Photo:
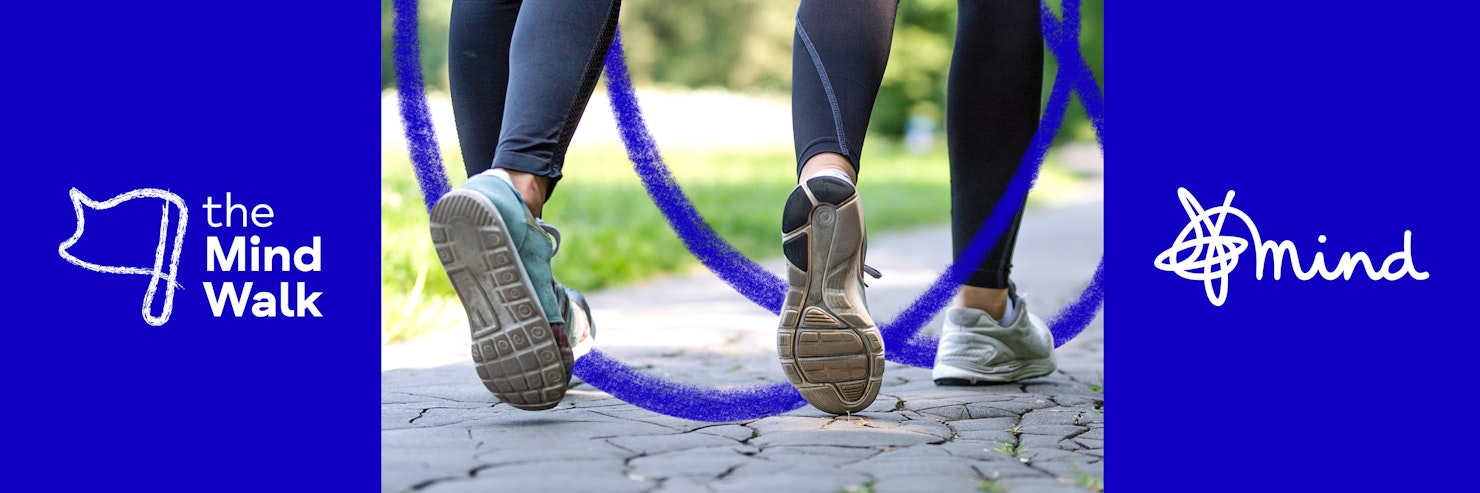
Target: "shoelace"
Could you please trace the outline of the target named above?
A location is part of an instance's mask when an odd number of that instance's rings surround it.
[[[549,235],[553,240],[553,245],[551,254],[552,258],[559,250],[561,242],[561,234],[558,229],[546,223],[540,218],[535,219],[537,225]]]
[[[863,272],[877,280],[882,277],[881,272],[877,270],[866,264],[865,263],[862,267]],[[862,283],[865,287],[869,287],[866,281]]]
[[[882,277],[882,273],[861,261],[863,272],[875,279],[879,279]],[[864,239],[862,257],[866,257],[867,253],[867,236],[865,233]],[[868,287],[867,283],[863,282],[864,287]]]
[[[557,281],[552,278],[551,285],[561,310],[562,317],[566,319],[565,327],[578,326],[573,324],[571,319],[573,303],[571,303],[565,287]],[[540,218],[535,218],[535,222],[552,240],[552,245],[551,257],[555,256],[559,249],[562,239],[560,231],[556,228],[546,223]],[[573,346],[580,341],[570,342],[568,343]],[[590,327],[589,320],[586,327]],[[581,339],[584,340],[584,332]]]

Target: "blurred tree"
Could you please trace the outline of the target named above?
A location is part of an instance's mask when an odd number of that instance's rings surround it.
[[[695,88],[714,87],[736,90],[759,90],[782,92],[789,89],[791,35],[797,1],[751,0],[699,1],[628,0],[623,2],[622,30],[627,50],[628,62],[636,82]]]
[[[956,2],[952,0],[907,0],[900,2],[895,25],[895,33],[888,64],[870,123],[871,130],[890,136],[902,136],[907,121],[913,116],[920,115],[938,123],[938,128],[943,128],[946,79],[949,68],[955,31]]]
[[[1082,21],[1079,43],[1081,52],[1090,68],[1098,80],[1102,92],[1104,87],[1104,32],[1104,12],[1102,0],[1083,1],[1080,10]],[[1065,127],[1060,136],[1086,141],[1094,139],[1093,130],[1089,123],[1083,107],[1077,104],[1071,104],[1066,113],[1064,123]],[[1046,61],[1046,67],[1051,67],[1056,71],[1057,63],[1050,55]],[[1061,12],[1059,8],[1060,0],[1047,0],[1054,8],[1055,12]],[[1046,79],[1044,94],[1046,100],[1051,79]]]
[[[450,11],[452,0],[418,0],[418,37],[424,81],[428,89],[445,91],[447,87],[446,74],[448,35],[450,24]],[[382,0],[382,12],[381,48],[382,56],[382,89],[395,87],[394,38],[394,0]]]
[[[621,23],[628,62],[635,84],[784,93],[789,90],[794,17],[798,1],[752,0],[624,0]],[[895,138],[902,135],[907,121],[913,116],[922,116],[942,124],[946,80],[954,36],[956,4],[954,0],[905,0],[900,3],[889,64],[871,122],[872,130]],[[419,5],[420,43],[424,76],[429,90],[446,90],[447,31],[452,0],[421,0]],[[1081,48],[1090,66],[1103,83],[1103,0],[1083,2]],[[393,51],[393,1],[382,0],[382,88],[395,86]],[[1092,139],[1082,108],[1072,104],[1062,136]],[[1052,56],[1046,54],[1045,99],[1057,65]],[[1060,0],[1045,0],[1058,13]]]
[[[957,3],[953,0],[907,0],[900,2],[889,62],[871,120],[871,130],[890,136],[902,136],[908,119],[915,116],[929,118],[943,129],[947,77],[955,35]],[[1080,44],[1082,53],[1103,87],[1103,0],[1092,0],[1081,4],[1082,22]],[[1065,115],[1065,125],[1059,136],[1084,140],[1094,139],[1082,106],[1071,105]],[[1046,51],[1043,99],[1046,104],[1057,68],[1057,60]],[[1046,0],[1055,13],[1061,13],[1061,0]]]

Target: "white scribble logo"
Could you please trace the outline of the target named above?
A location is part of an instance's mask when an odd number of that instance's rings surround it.
[[[175,279],[187,224],[187,209],[184,202],[178,195],[159,189],[141,189],[131,191],[101,202],[95,201],[76,188],[71,188],[70,193],[76,216],[76,228],[74,234],[60,244],[58,251],[61,257],[71,263],[92,271],[114,274],[140,274],[152,276],[143,300],[142,312],[144,320],[150,325],[159,326],[167,322],[171,314],[174,291],[178,284]],[[159,229],[159,237],[155,253],[155,260],[152,267],[105,266],[78,259],[67,251],[83,235],[85,226],[84,207],[96,210],[106,210],[127,201],[141,198],[151,198],[164,200]],[[178,211],[174,236],[174,243],[167,267],[165,261],[171,215],[169,209],[172,203]],[[155,295],[162,281],[165,285],[162,308],[157,316],[152,314]]]
[[[1343,253],[1334,270],[1328,269],[1322,252],[1315,253],[1308,268],[1301,268],[1297,249],[1291,241],[1263,241],[1253,220],[1242,211],[1230,205],[1235,193],[1228,190],[1222,205],[1205,210],[1187,189],[1178,187],[1177,194],[1190,220],[1170,247],[1156,257],[1154,264],[1158,269],[1175,273],[1184,279],[1203,281],[1208,299],[1214,306],[1222,306],[1228,294],[1228,277],[1238,264],[1239,257],[1253,243],[1255,250],[1255,278],[1262,280],[1268,254],[1273,253],[1273,278],[1280,279],[1284,258],[1288,253],[1290,268],[1301,281],[1312,279],[1318,274],[1326,280],[1351,279],[1359,264],[1363,265],[1369,279],[1394,281],[1409,276],[1416,280],[1426,280],[1430,273],[1416,270],[1412,257],[1412,231],[1404,230],[1403,250],[1389,255],[1379,269],[1374,268],[1371,258],[1365,252]],[[1225,220],[1229,214],[1241,220],[1249,231],[1250,239],[1221,235]],[[1317,242],[1326,243],[1326,235],[1318,235]],[[1402,266],[1394,270],[1394,265],[1401,260]]]

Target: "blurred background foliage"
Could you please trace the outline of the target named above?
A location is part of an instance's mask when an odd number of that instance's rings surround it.
[[[794,158],[788,129],[792,41],[797,0],[623,0],[620,22],[630,73],[644,102],[645,118],[664,144],[664,159],[708,224],[742,253],[757,260],[779,256],[779,208],[794,185]],[[899,6],[889,64],[872,117],[865,175],[858,188],[869,204],[867,222],[870,232],[942,224],[950,217],[948,158],[942,140],[946,83],[955,32],[955,0],[904,0]],[[611,288],[700,268],[637,181],[610,120],[583,124],[571,146],[562,191],[545,209],[545,220],[562,228],[567,241],[552,266],[563,284],[585,290]],[[393,0],[382,0],[382,338],[387,343],[466,326],[459,302],[439,264],[427,232],[427,213],[403,142],[395,98]],[[1100,156],[1081,107],[1073,104],[1038,177],[1028,205],[1070,199],[1095,200]],[[437,122],[440,152],[454,187],[465,177],[447,96],[447,36],[452,0],[420,0],[418,15],[421,58],[430,105]],[[1097,0],[1082,5],[1081,50],[1103,84],[1103,3]],[[1057,66],[1053,57],[1045,53],[1045,101]],[[599,93],[587,109],[587,119],[607,111]],[[737,132],[760,139],[761,145],[729,142]],[[711,130],[684,133],[679,127]],[[1057,13],[1059,0],[1047,0]]]
[[[622,5],[620,23],[630,70],[636,86],[680,88],[787,94],[790,86],[791,57],[796,1],[750,0],[625,0]],[[870,131],[897,138],[904,134],[906,123],[912,116],[925,116],[942,128],[947,76],[955,33],[955,0],[907,0],[900,2],[889,63],[872,118]],[[419,31],[423,69],[429,91],[446,91],[447,35],[451,0],[420,0]],[[1103,1],[1091,1],[1082,3],[1081,50],[1103,87]],[[382,89],[394,88],[392,0],[382,0]],[[1062,138],[1085,140],[1093,138],[1081,107],[1071,104]],[[1055,58],[1045,53],[1045,101],[1057,66]],[[1047,0],[1051,8],[1058,13],[1060,0]]]

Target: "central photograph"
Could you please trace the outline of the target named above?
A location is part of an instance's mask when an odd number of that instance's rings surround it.
[[[1103,423],[1103,3],[1070,1],[772,2],[382,0],[382,489],[386,491],[1103,491]]]

